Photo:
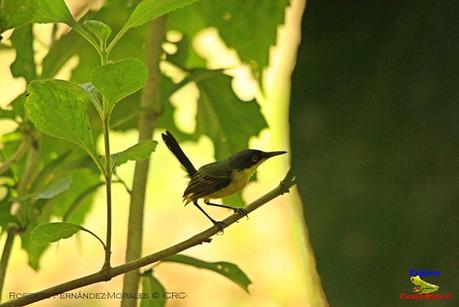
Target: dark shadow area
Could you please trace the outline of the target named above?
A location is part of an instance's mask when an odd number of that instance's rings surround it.
[[[324,289],[331,306],[401,306],[409,303],[399,298],[401,292],[411,293],[413,286],[408,279],[409,268],[441,271],[440,277],[425,277],[424,280],[440,286],[439,294],[453,293],[453,300],[431,302],[417,301],[415,306],[459,306],[459,159],[459,3],[455,1],[329,1],[309,0],[303,20],[302,39],[292,85],[292,100],[290,117],[293,160],[305,211],[305,219],[309,229]]]

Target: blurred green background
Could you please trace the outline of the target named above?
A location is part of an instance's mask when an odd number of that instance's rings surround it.
[[[412,286],[408,276],[409,268],[439,270],[442,276],[423,278],[441,287],[437,293],[452,292],[453,300],[434,302],[435,306],[459,306],[459,206],[459,3],[455,1],[327,1],[310,0],[307,4],[302,26],[302,41],[293,78],[290,117],[293,159],[304,204],[305,216],[317,260],[317,266],[330,306],[392,306],[408,304],[398,298],[401,292],[411,293]],[[417,301],[416,306],[431,306],[432,302]]]

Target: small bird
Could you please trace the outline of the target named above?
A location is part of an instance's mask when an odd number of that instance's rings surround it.
[[[206,205],[226,208],[238,213],[242,216],[247,216],[246,210],[242,208],[237,208],[225,205],[211,203],[208,199],[217,199],[225,197],[241,191],[247,184],[250,178],[256,170],[258,166],[268,159],[275,156],[281,155],[287,153],[284,151],[264,152],[259,150],[250,149],[241,151],[232,155],[225,160],[206,164],[197,170],[183,151],[176,140],[168,130],[161,135],[165,143],[170,150],[186,170],[190,178],[190,181],[183,194],[183,201],[185,201],[185,205],[191,202],[216,226],[222,231],[225,225],[222,221],[216,221],[201,208],[198,203],[198,199],[203,199]]]

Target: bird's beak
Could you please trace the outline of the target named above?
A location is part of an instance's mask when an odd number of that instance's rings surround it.
[[[266,159],[276,156],[281,155],[287,153],[286,151],[274,151],[272,152],[265,152],[264,155],[265,159]]]

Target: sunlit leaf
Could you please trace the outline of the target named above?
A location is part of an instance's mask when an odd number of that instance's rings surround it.
[[[95,35],[101,43],[105,43],[110,36],[112,31],[110,27],[104,23],[100,21],[96,20],[85,20],[83,23],[84,28],[86,29]]]
[[[116,103],[127,96],[137,91],[143,87],[146,81],[148,74],[148,72],[143,62],[137,59],[129,58],[117,62],[111,63],[97,67],[94,71],[91,78],[94,85],[108,101],[108,112],[111,112]]]
[[[132,161],[139,160],[145,160],[149,158],[151,154],[155,149],[157,145],[157,142],[153,140],[146,140],[142,141],[123,151],[112,155],[112,158],[114,162],[114,167],[121,165],[125,163],[130,160]]]
[[[65,0],[1,0],[0,21],[0,33],[12,28],[27,24],[28,23],[65,23],[71,26],[75,24],[74,20],[64,1]]]
[[[84,229],[80,225],[72,223],[58,222],[53,223],[41,224],[32,230],[31,235],[31,239],[35,244],[40,245],[51,243],[60,240],[69,238],[79,231]]]
[[[125,27],[127,29],[139,26],[154,19],[177,9],[193,3],[199,0],[144,0],[138,4],[131,15]]]
[[[29,95],[26,100],[25,106],[29,116],[38,129],[47,134],[73,142],[79,145],[94,158],[97,157],[96,151],[89,122],[88,112],[89,94],[77,84],[68,81],[58,80],[41,80],[33,81],[28,87],[28,91]]]
[[[236,265],[232,263],[222,261],[216,262],[207,262],[193,257],[177,254],[179,255],[173,255],[165,258],[161,262],[173,262],[185,264],[193,266],[198,268],[202,268],[210,270],[220,274],[226,277],[240,286],[247,292],[249,292],[248,287],[251,283],[251,282],[247,275]]]
[[[269,65],[269,51],[271,46],[275,45],[277,38],[277,29],[284,21],[285,10],[291,0],[264,1],[254,0],[237,0],[225,1],[203,0],[196,4],[171,13],[168,19],[168,25],[170,29],[178,30],[191,38],[200,30],[204,28],[215,27],[227,45],[237,51],[242,61],[250,65],[258,80],[261,76],[261,70]]]

